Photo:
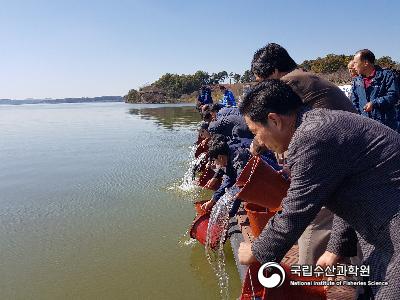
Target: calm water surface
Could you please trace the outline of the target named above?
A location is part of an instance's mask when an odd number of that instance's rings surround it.
[[[193,201],[197,198],[191,193],[179,191],[178,186],[188,166],[190,147],[196,139],[195,126],[200,120],[193,106],[139,105],[113,103],[109,104],[76,104],[0,106],[0,294],[0,299],[219,299],[217,281],[200,245],[188,241],[187,230],[194,217]],[[227,248],[232,300],[239,296],[240,284],[229,248]]]

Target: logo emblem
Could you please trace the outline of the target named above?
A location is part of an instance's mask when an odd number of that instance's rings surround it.
[[[261,266],[258,272],[258,279],[259,281],[263,286],[267,288],[271,288],[280,287],[283,283],[285,279],[285,272],[284,270],[278,263],[274,262],[267,262]],[[264,277],[264,271],[267,267],[271,269],[273,274],[268,277]]]

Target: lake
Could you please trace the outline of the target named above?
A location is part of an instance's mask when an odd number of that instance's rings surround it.
[[[187,231],[194,217],[193,202],[210,195],[203,193],[181,191],[179,186],[191,160],[190,151],[196,139],[196,128],[200,118],[193,105],[139,105],[119,103],[0,106],[0,159],[0,299],[220,299],[217,281],[201,245],[189,239]],[[240,295],[240,281],[228,246],[228,272],[230,276],[230,298],[235,299]]]

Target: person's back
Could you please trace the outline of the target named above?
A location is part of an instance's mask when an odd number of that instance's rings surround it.
[[[240,116],[240,112],[238,108],[236,107],[224,107],[219,110],[216,116],[217,116],[217,119],[226,116],[231,115],[235,115]]]
[[[400,227],[400,135],[388,127],[376,121],[356,114],[343,111],[322,109],[314,109],[298,115],[298,127],[291,139],[288,151],[288,164],[291,174],[291,184],[287,195],[282,202],[283,210],[280,214],[276,214],[251,247],[256,254],[257,260],[263,263],[270,261],[275,256],[278,262],[324,205],[334,214],[332,232],[325,251],[340,257],[354,256],[357,252],[356,244],[358,239],[363,256],[362,264],[370,266],[371,274],[370,280],[385,281],[394,287],[398,285],[400,254],[400,239],[398,234]],[[377,299],[397,299],[398,292],[386,288],[381,290],[379,286],[373,287],[373,292]]]
[[[335,198],[325,199],[322,194],[320,201],[326,201],[326,206],[337,215],[345,220],[369,242],[373,237],[380,234],[378,228],[398,212],[400,203],[400,136],[394,131],[373,120],[346,112],[321,109],[314,109],[303,114],[300,125],[295,132],[289,149],[288,164],[292,169],[292,175],[297,176],[306,165],[301,165],[301,161],[307,160],[307,164],[314,164],[313,177],[320,178],[320,185],[335,193]],[[358,206],[357,210],[350,209]]]
[[[227,137],[231,137],[248,138],[252,139],[254,136],[248,128],[248,127],[242,115],[235,115],[231,114],[217,119],[217,121],[211,122],[208,129],[211,134],[221,134]]]
[[[236,103],[235,98],[232,91],[228,90],[227,89],[224,93],[224,96],[223,101],[224,105],[229,107],[236,106]]]
[[[221,104],[226,107],[229,107],[236,106],[236,103],[234,95],[233,95],[232,91],[228,90],[225,86],[221,85],[219,87],[221,92],[223,93],[223,97],[221,100]]]
[[[297,69],[296,69],[281,77],[280,79],[289,85],[300,97],[304,103],[314,108],[323,108],[335,110],[342,110],[357,113],[351,102],[343,92],[334,84],[314,74]]]
[[[208,87],[203,86],[200,90],[197,101],[198,102],[198,106],[200,106],[208,104],[213,104],[213,101],[211,93],[211,89]]]
[[[399,93],[399,98],[395,106],[396,110],[397,126],[397,132],[400,133],[400,95]],[[394,75],[397,86],[397,88],[400,92],[400,70],[396,69],[394,69],[392,70]]]

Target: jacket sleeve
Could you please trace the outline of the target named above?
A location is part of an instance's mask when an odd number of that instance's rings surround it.
[[[361,114],[361,111],[359,105],[359,97],[357,93],[356,86],[356,79],[355,79],[353,80],[352,81],[352,85],[350,99],[353,105],[359,114]]]
[[[230,148],[230,157],[231,161],[229,162],[224,176],[223,181],[219,189],[214,193],[212,199],[217,202],[221,196],[225,194],[225,188],[231,188],[236,182],[237,176],[240,174],[241,170],[240,168],[244,166],[247,162],[250,156],[249,150],[237,146],[231,145]]]
[[[223,118],[220,118],[215,121],[210,122],[208,129],[208,131],[212,134],[222,134],[222,132]]]
[[[387,72],[385,78],[384,83],[386,92],[384,96],[378,97],[372,100],[373,108],[377,108],[382,110],[389,109],[394,106],[397,102],[399,98],[399,92],[394,75],[391,71],[385,71]]]
[[[353,228],[345,221],[341,218],[339,216],[335,215],[333,220],[333,224],[330,239],[326,250],[340,256],[345,257],[351,257],[357,255],[357,243],[358,239],[356,234]]]
[[[228,188],[232,187],[235,183],[236,180],[230,176],[224,175],[223,180],[220,186],[217,191],[215,191],[212,197],[213,202],[214,201],[218,201],[225,193],[225,189]]]
[[[235,98],[233,92],[230,91],[229,94],[229,99],[231,103],[235,103]]]
[[[292,145],[288,155],[289,159],[288,164],[292,175],[290,187],[286,196],[282,202],[282,211],[271,218],[268,224],[264,229],[259,237],[252,243],[252,251],[257,260],[261,263],[272,261],[279,262],[298,239],[320,210],[334,193],[344,176],[345,165],[341,158],[339,147],[332,146],[328,139],[323,141],[311,136],[307,136],[309,137],[297,139],[296,146]]]
[[[215,173],[213,177],[214,178],[219,179],[217,178],[222,178],[225,173],[223,169],[221,168],[219,168]]]

